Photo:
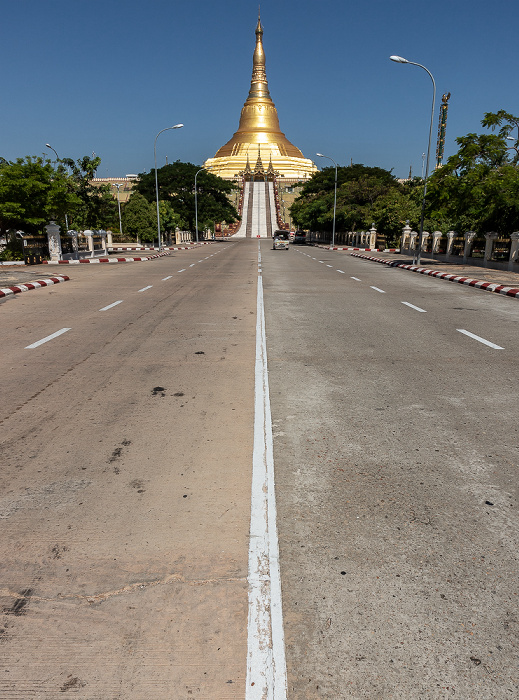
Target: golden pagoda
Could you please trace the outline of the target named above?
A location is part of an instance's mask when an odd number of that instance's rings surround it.
[[[309,159],[304,158],[303,153],[287,139],[280,129],[276,107],[270,96],[265,67],[265,56],[262,43],[263,29],[259,18],[255,32],[256,36],[256,44],[253,56],[253,67],[251,85],[248,97],[243,106],[238,129],[227,143],[218,150],[214,158],[207,159],[204,164],[204,168],[225,179],[235,179],[244,175],[250,169],[250,160],[260,162],[268,162],[270,170],[275,171],[277,176],[292,180],[303,180],[309,178],[318,170],[315,164]]]

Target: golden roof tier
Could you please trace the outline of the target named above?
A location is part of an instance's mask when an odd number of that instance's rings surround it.
[[[233,179],[244,173],[250,158],[253,162],[259,157],[265,162],[271,162],[273,169],[283,177],[293,179],[307,179],[318,170],[315,164],[309,159],[304,158],[303,153],[287,139],[280,129],[276,107],[270,96],[265,67],[265,56],[262,43],[263,29],[259,18],[255,32],[256,36],[256,44],[253,56],[253,67],[251,85],[248,97],[243,106],[238,129],[227,143],[219,149],[214,158],[207,159],[203,167],[225,179]]]

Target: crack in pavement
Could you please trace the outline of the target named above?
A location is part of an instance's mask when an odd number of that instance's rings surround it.
[[[247,577],[226,577],[203,579],[187,579],[183,576],[179,574],[172,574],[162,579],[153,581],[137,582],[112,591],[109,591],[93,595],[75,594],[60,594],[55,598],[47,598],[42,596],[32,595],[31,602],[56,602],[60,600],[77,600],[86,602],[92,604],[105,601],[113,597],[149,588],[172,583],[181,583],[191,586],[199,586],[222,583],[232,583],[236,582],[243,583],[247,583]],[[4,597],[19,600],[24,599],[24,594],[6,589],[0,589],[0,597]]]

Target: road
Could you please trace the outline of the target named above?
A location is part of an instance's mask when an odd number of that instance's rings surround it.
[[[132,265],[80,267],[67,283],[22,294],[0,303],[3,342],[0,603],[2,609],[0,697],[9,699],[78,697],[91,700],[264,698],[247,654],[249,549],[258,379],[257,345],[258,287],[263,290],[273,442],[288,700],[358,698],[511,698],[518,694],[517,534],[517,384],[515,351],[519,306],[516,300],[356,259],[344,253],[293,246],[289,252],[271,250],[269,241],[241,240]],[[272,699],[286,696],[279,680]]]

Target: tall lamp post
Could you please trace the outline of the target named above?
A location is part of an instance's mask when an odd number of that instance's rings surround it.
[[[196,241],[197,245],[199,241],[198,230],[198,215],[197,194],[197,178],[198,174],[204,170],[204,168],[200,168],[195,175],[195,219],[196,237]]]
[[[328,156],[324,155],[320,153],[316,153],[316,156],[326,158],[330,160],[334,163],[335,169],[334,197],[333,221],[332,232],[332,240],[331,247],[333,248],[335,244],[335,238],[336,216],[336,209],[337,187],[337,164],[334,159]]]
[[[157,167],[156,144],[158,136],[162,133],[167,130],[182,128],[184,124],[178,124],[171,127],[167,127],[158,132],[155,138],[154,147],[154,154],[155,176],[156,200],[157,220],[158,242],[158,249],[160,253],[161,247],[161,234],[160,225],[159,202],[158,184]]]
[[[121,183],[112,183],[113,186],[117,188],[117,200],[118,206],[119,220],[120,232],[121,240],[122,242],[123,234],[122,229],[121,210],[119,194],[120,188],[124,185]]]
[[[49,148],[55,153],[57,161],[60,163],[62,163],[61,159],[60,159],[58,154],[56,151],[51,145],[47,143],[46,146],[47,147]],[[69,227],[68,224],[68,219],[66,211],[65,213],[65,220],[67,232],[68,232]]]
[[[433,86],[433,93],[430,124],[428,146],[426,163],[423,195],[421,213],[418,241],[418,248],[414,250],[413,259],[413,264],[420,265],[421,253],[423,237],[423,231],[427,184],[431,143],[433,127],[434,114],[435,104],[436,86],[434,78],[431,72],[424,66],[418,63],[413,62],[399,56],[390,56],[390,60],[400,63],[418,66],[427,72],[431,79]]]

